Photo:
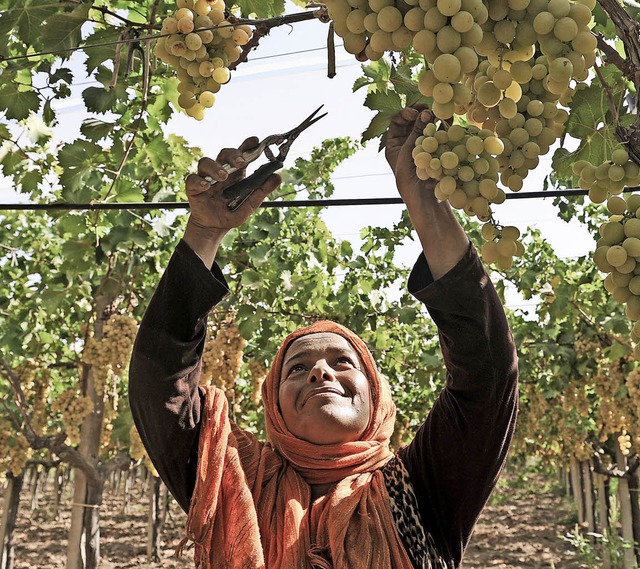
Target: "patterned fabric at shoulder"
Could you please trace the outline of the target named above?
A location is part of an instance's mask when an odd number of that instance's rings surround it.
[[[390,500],[391,511],[397,531],[413,564],[415,569],[451,569],[438,552],[435,544],[431,535],[425,532],[422,522],[417,501],[409,475],[401,459],[396,456],[384,466],[382,470]]]

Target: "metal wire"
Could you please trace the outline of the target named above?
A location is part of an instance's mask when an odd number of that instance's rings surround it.
[[[45,211],[87,211],[110,210],[170,210],[189,209],[189,204],[185,202],[133,202],[129,203],[51,203],[35,204],[31,203],[23,204],[0,204],[0,211],[15,211],[22,210]],[[260,207],[265,208],[288,208],[321,207],[359,206],[378,205],[394,205],[403,203],[401,197],[381,198],[316,199],[304,200],[285,200],[264,202]],[[538,199],[587,195],[588,191],[580,189],[567,189],[565,190],[537,191],[512,193],[506,195],[506,199]],[[623,192],[631,192],[640,190],[640,186],[627,187]]]

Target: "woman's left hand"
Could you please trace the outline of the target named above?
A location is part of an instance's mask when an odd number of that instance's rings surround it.
[[[436,199],[434,191],[437,181],[433,179],[421,180],[417,176],[412,154],[416,139],[422,135],[426,124],[435,121],[436,117],[425,105],[420,104],[402,110],[392,119],[387,135],[385,155],[394,173],[398,190],[407,207],[409,215],[423,247],[424,253],[434,278],[439,278],[454,266],[464,254],[468,246],[468,239],[454,215],[448,202],[441,202]]]
[[[417,176],[412,154],[416,139],[422,135],[426,124],[435,120],[434,114],[424,104],[419,104],[413,107],[408,107],[399,112],[392,120],[388,129],[385,152],[386,158],[394,173],[398,190],[410,213],[415,209],[428,204],[436,203],[434,192],[436,181],[432,179],[420,180]]]

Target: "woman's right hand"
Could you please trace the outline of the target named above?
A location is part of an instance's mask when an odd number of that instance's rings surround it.
[[[224,189],[240,181],[245,177],[247,164],[242,157],[242,153],[257,146],[259,141],[256,137],[250,137],[243,142],[238,149],[228,148],[222,149],[215,160],[206,157],[199,160],[197,173],[189,175],[186,180],[186,191],[190,206],[190,222],[205,232],[210,231],[213,235],[222,232],[226,233],[231,229],[239,226],[250,217],[252,213],[256,211],[266,196],[278,187],[281,181],[280,175],[273,174],[267,181],[250,196],[242,206],[235,211],[230,211],[227,207],[228,200],[223,197],[222,193]],[[239,169],[228,176],[222,167],[226,163]],[[206,180],[207,176],[216,183],[212,185]]]
[[[274,174],[259,188],[235,211],[230,211],[227,207],[228,200],[222,196],[223,190],[246,177],[246,163],[242,157],[242,153],[258,145],[258,138],[250,137],[243,142],[238,149],[224,148],[215,159],[203,158],[199,161],[197,173],[189,175],[186,180],[186,190],[190,208],[190,214],[185,233],[184,239],[209,267],[211,266],[219,245],[228,231],[241,225],[256,211],[267,196],[281,184],[281,176]],[[221,167],[225,164],[229,164],[239,169],[230,175]],[[208,177],[217,183],[213,184],[204,179]]]

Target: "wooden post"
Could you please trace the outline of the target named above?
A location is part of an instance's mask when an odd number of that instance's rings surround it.
[[[592,479],[592,465],[590,460],[581,462],[585,505],[585,514],[588,531],[594,533],[596,532],[595,508],[594,499],[594,493]],[[596,539],[592,536],[590,536],[590,540],[594,543]]]
[[[637,468],[631,475],[628,480],[630,498],[634,543],[634,547],[636,559],[636,563],[640,563],[640,550],[639,546],[640,542],[640,505],[638,501],[638,493],[639,485],[638,483]]]
[[[597,519],[600,532],[608,541],[610,534],[609,507],[609,491],[608,478],[604,475],[598,473],[594,474],[597,493],[597,499],[598,515]],[[611,569],[611,558],[609,549],[603,546],[603,569]]]
[[[12,473],[7,473],[2,516],[0,520],[0,569],[13,569],[14,563],[14,551],[13,534],[19,509],[20,493],[22,489],[24,480],[24,473],[21,473],[18,477],[14,477]]]
[[[581,527],[585,522],[585,513],[582,480],[580,464],[575,456],[571,458],[571,482],[573,494],[577,509],[578,515],[578,521]]]
[[[39,508],[40,496],[42,473],[38,465],[32,465],[32,478],[30,487],[31,495],[31,510],[33,511]]]
[[[628,479],[621,476],[618,486],[618,497],[623,539],[631,545],[634,541],[632,513]],[[637,568],[634,547],[625,549],[623,564],[624,569],[633,569]],[[627,459],[616,445],[616,457],[618,469],[623,472],[627,472]]]
[[[162,528],[162,519],[163,521],[162,506],[160,496],[161,480],[157,477],[153,477],[148,487],[148,501],[149,505],[148,512],[147,535],[147,561],[150,563],[158,563],[160,560],[160,539]]]

